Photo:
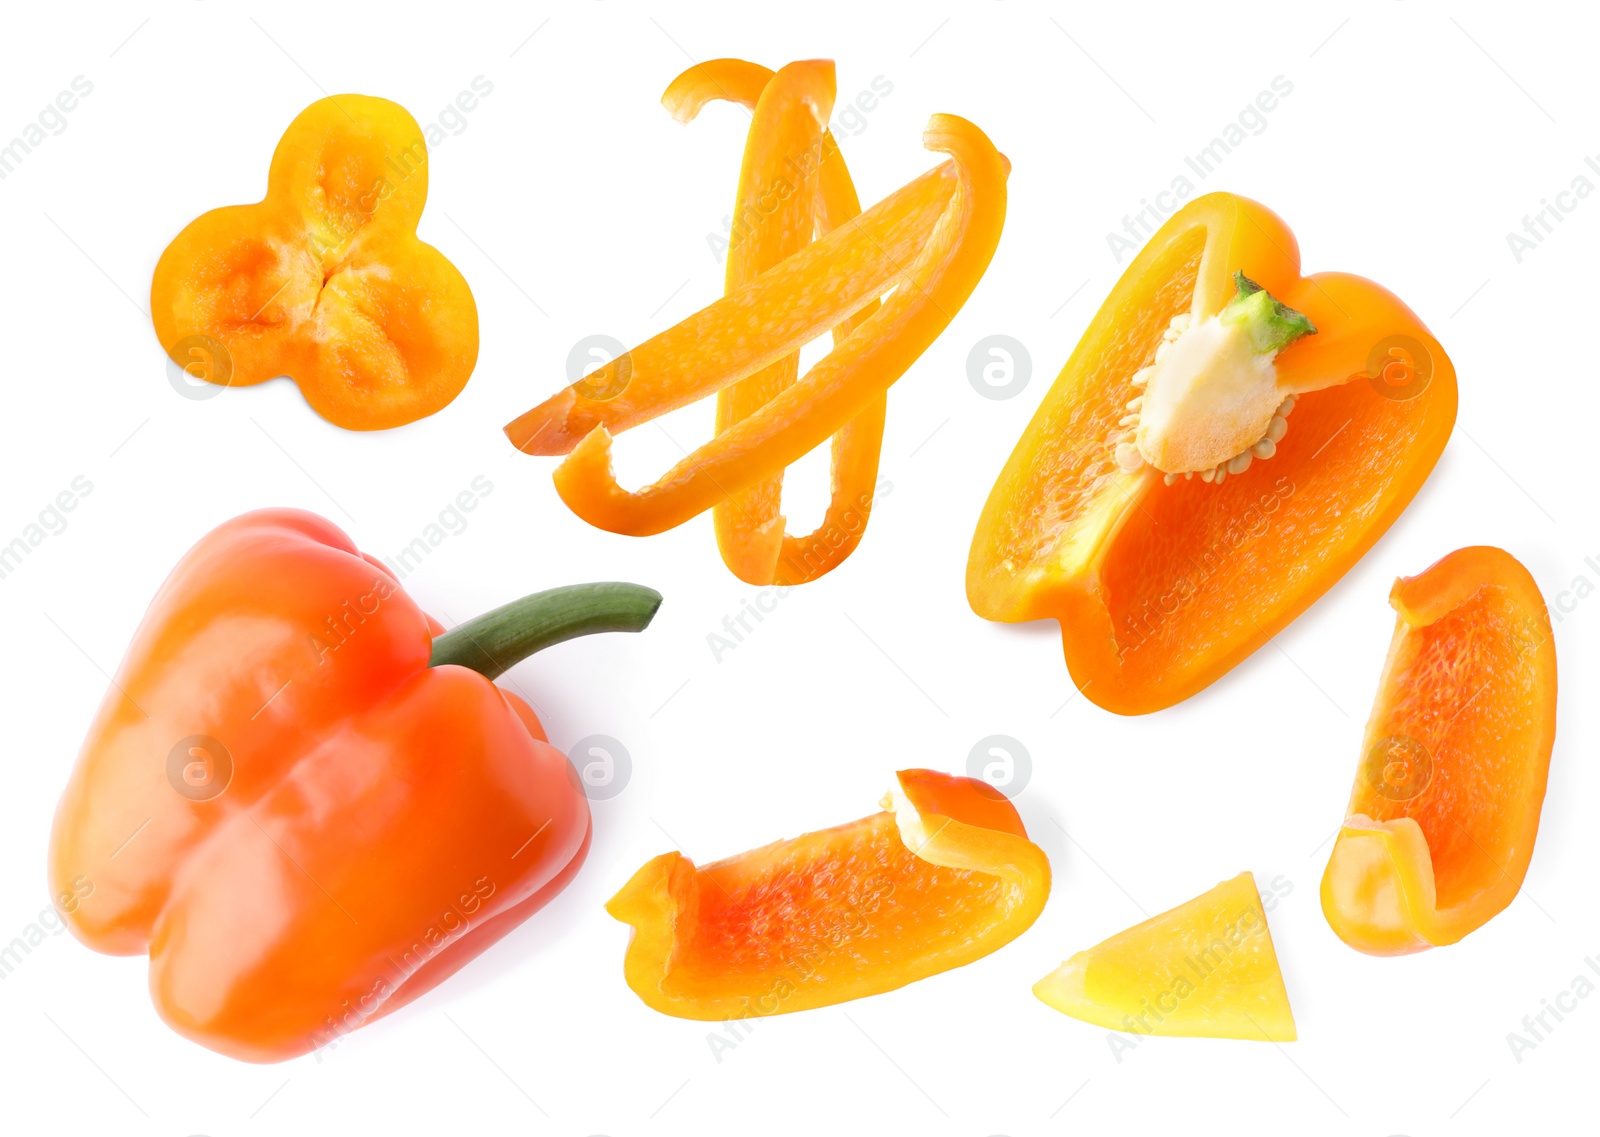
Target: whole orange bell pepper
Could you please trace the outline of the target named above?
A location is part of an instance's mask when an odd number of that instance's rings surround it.
[[[926,770],[905,770],[882,803],[884,811],[841,826],[804,835],[698,868],[677,851],[647,862],[606,906],[611,915],[633,928],[625,960],[625,980],[647,1005],[666,1014],[705,1021],[758,1017],[825,1006],[880,993],[974,961],[1007,944],[1033,924],[1048,897],[1051,875],[1045,852],[1031,842],[1012,803],[985,782]]]
[[[1451,432],[1458,402],[1454,371],[1439,343],[1397,298],[1371,281],[1338,272],[1301,276],[1297,242],[1283,222],[1263,206],[1232,194],[1212,193],[1189,203],[1165,223],[1120,278],[1042,403],[991,490],[972,541],[965,581],[969,602],[980,617],[1011,622],[1057,618],[1072,680],[1088,699],[1115,713],[1141,714],[1173,705],[1209,685],[1269,640],[1338,580],[1396,519],[1429,475]]]
[[[955,115],[935,115],[924,134],[925,145],[952,158],[753,277],[714,303],[556,394],[505,427],[512,444],[531,455],[568,455],[554,475],[558,493],[575,513],[598,528],[633,535],[660,533],[773,478],[867,411],[940,334],[982,278],[999,239],[1005,216],[1007,163],[980,129]],[[893,292],[806,374],[742,417],[725,414],[721,432],[649,486],[631,493],[618,485],[610,463],[612,435],[770,369],[824,333],[844,324],[889,290]],[[831,69],[825,74],[831,105]]]
[[[491,681],[527,653],[575,635],[645,627],[660,595],[632,584],[594,584],[535,594],[443,634],[379,562],[362,554],[339,529],[312,513],[268,509],[236,518],[208,534],[180,562],[152,602],[90,730],[55,815],[49,859],[51,884],[75,936],[99,952],[150,955],[150,991],[159,1014],[178,1032],[216,1051],[253,1062],[281,1061],[323,1046],[403,1005],[449,976],[539,908],[575,875],[589,844],[590,817],[581,782],[527,704]]]
[[[253,385],[280,375],[291,376],[314,411],[340,427],[366,431],[397,426],[435,413],[456,398],[474,369],[479,346],[477,310],[469,287],[450,261],[415,235],[428,189],[428,151],[420,126],[404,108],[385,99],[340,94],[313,102],[290,123],[273,156],[264,201],[213,209],[190,223],[161,254],[151,285],[151,311],[157,338],[174,361],[198,378],[228,386]]]
[[[1320,901],[1329,924],[1345,943],[1370,954],[1395,955],[1455,943],[1503,910],[1521,889],[1534,848],[1555,734],[1557,679],[1555,651],[1546,604],[1530,574],[1514,557],[1494,546],[1457,549],[1421,574],[1396,580],[1389,599],[1399,616],[1363,743],[1363,757],[1344,820],[1322,881]]]

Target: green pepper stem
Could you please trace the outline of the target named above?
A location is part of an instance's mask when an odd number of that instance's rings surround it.
[[[649,625],[662,601],[661,594],[645,586],[620,582],[599,582],[561,587],[532,594],[478,616],[434,639],[429,666],[452,664],[470,668],[492,680],[537,651],[565,640],[602,632],[640,632]]]
[[[1224,324],[1245,323],[1255,349],[1258,353],[1276,353],[1303,336],[1316,334],[1317,330],[1305,315],[1275,299],[1258,284],[1246,277],[1242,271],[1237,271],[1234,277],[1237,293],[1219,315]]]

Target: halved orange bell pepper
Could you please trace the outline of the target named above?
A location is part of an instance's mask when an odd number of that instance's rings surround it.
[[[428,152],[421,128],[404,108],[386,99],[340,94],[313,102],[292,121],[273,154],[266,197],[259,203],[216,208],[192,221],[162,253],[151,285],[151,312],[158,340],[172,358],[198,378],[230,386],[252,385],[285,374],[293,379],[314,411],[347,430],[373,430],[397,426],[435,413],[454,399],[473,372],[479,347],[477,310],[469,287],[448,259],[415,236],[428,188]]]
[[[1557,688],[1556,658],[1547,609],[1535,582],[1519,561],[1497,547],[1468,547],[1451,553],[1418,576],[1396,580],[1389,598],[1399,616],[1363,744],[1363,758],[1344,821],[1321,884],[1322,908],[1332,928],[1347,944],[1373,955],[1398,955],[1456,942],[1503,910],[1520,890],[1532,856],[1554,743]]]
[[[859,199],[843,158],[825,124],[835,96],[834,64],[821,60],[792,63],[775,74],[763,66],[736,59],[717,59],[691,67],[676,78],[661,101],[678,121],[691,122],[707,102],[720,98],[740,103],[753,111],[738,188],[726,273],[726,289],[730,293],[812,241],[814,228],[825,233],[860,213]],[[724,562],[735,575],[749,584],[790,586],[821,577],[848,557],[864,534],[873,499],[887,403],[881,394],[832,438],[832,493],[822,523],[809,535],[789,536],[780,513],[783,475],[762,479],[713,507],[715,529]],[[758,410],[797,379],[799,355],[792,353],[763,370],[717,392],[717,434]],[[876,299],[832,331],[835,347],[878,309]]]
[[[661,598],[637,585],[595,584],[536,594],[446,632],[412,602],[382,563],[360,553],[345,534],[320,517],[294,510],[263,510],[236,518],[205,536],[180,562],[151,604],[92,726],[56,812],[49,858],[51,886],[75,935],[98,952],[148,955],[150,992],[162,1019],[184,1036],[234,1058],[271,1063],[318,1049],[402,1006],[448,977],[535,912],[573,878],[590,844],[590,815],[581,782],[527,704],[491,680],[530,652],[576,635],[645,627]]]
[[[530,454],[569,455],[554,473],[558,492],[576,514],[600,528],[636,536],[662,532],[776,475],[861,415],[923,352],[965,302],[991,260],[1004,221],[1006,160],[976,126],[955,116],[935,115],[924,135],[924,144],[953,158],[771,267],[710,306],[565,389],[505,428],[513,444]],[[610,465],[611,435],[718,391],[771,367],[825,332],[846,322],[892,288],[894,293],[802,378],[780,390],[758,409],[738,419],[652,485],[630,493],[618,485]]]
[[[646,863],[606,906],[611,915],[633,928],[625,960],[625,980],[647,1005],[663,1013],[689,1019],[722,1020],[763,1016],[826,1006],[878,993],[972,962],[1005,945],[1033,924],[1049,895],[1050,867],[1044,852],[1031,842],[1011,802],[982,781],[923,770],[905,770],[883,802],[884,811],[841,826],[804,835],[699,868],[677,851]]]
[[[1395,520],[1431,471],[1451,432],[1458,403],[1454,370],[1434,337],[1398,299],[1371,281],[1340,273],[1301,276],[1297,243],[1282,221],[1262,206],[1231,194],[1213,193],[1191,202],[1166,222],[1119,280],[1038,410],[993,487],[975,531],[967,569],[967,595],[976,614],[1000,622],[1058,618],[1070,676],[1087,698],[1110,711],[1137,715],[1170,706],[1206,687],[1279,632],[1345,573]]]

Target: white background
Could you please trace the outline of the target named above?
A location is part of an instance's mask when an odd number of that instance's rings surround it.
[[[1462,544],[1499,543],[1525,561],[1551,600],[1600,568],[1593,502],[1596,197],[1517,263],[1505,236],[1582,173],[1600,141],[1593,85],[1594,19],[1577,6],[1301,5],[908,5],[892,17],[864,4],[422,6],[279,2],[268,5],[32,5],[10,12],[0,82],[0,141],[21,130],[79,74],[94,90],[0,185],[0,303],[8,352],[0,428],[0,540],[10,541],[79,474],[94,490],[0,588],[7,642],[0,668],[11,759],[0,806],[0,943],[22,934],[48,904],[43,863],[53,808],[89,719],[149,598],[183,550],[217,522],[260,505],[296,505],[326,514],[377,555],[397,553],[479,474],[494,491],[405,585],[448,624],[534,589],[583,579],[639,579],[668,597],[648,633],[566,644],[510,673],[543,710],[557,746],[600,732],[625,743],[634,771],[621,795],[597,804],[589,864],[561,898],[441,989],[324,1055],[270,1068],[233,1063],[170,1034],[147,1002],[144,960],[98,957],[64,934],[48,938],[0,983],[0,1130],[183,1134],[484,1131],[612,1134],[861,1131],[913,1127],[924,1133],[1490,1133],[1591,1116],[1600,998],[1591,998],[1518,1063],[1505,1038],[1600,955],[1593,744],[1584,701],[1600,605],[1568,594],[1556,632],[1564,698],[1542,829],[1523,896],[1459,946],[1392,961],[1353,953],[1324,924],[1316,893],[1391,630],[1388,585]],[[1205,183],[1265,201],[1296,230],[1307,270],[1346,269],[1385,283],[1417,311],[1453,356],[1462,388],[1459,425],[1432,478],[1387,537],[1304,617],[1214,687],[1176,709],[1130,721],[1072,696],[1054,624],[992,626],[967,609],[962,578],[972,527],[995,474],[1119,270],[1105,237],[1281,74],[1294,90]],[[517,455],[498,427],[564,384],[567,351],[590,333],[637,342],[716,298],[722,273],[707,244],[731,206],[747,116],[716,104],[685,128],[658,107],[660,91],[692,60],[836,58],[841,105],[882,75],[894,89],[841,143],[867,203],[933,164],[918,138],[929,113],[955,111],[981,125],[1014,162],[1006,232],[988,275],[946,334],[893,390],[881,468],[891,483],[859,551],[835,574],[786,595],[753,635],[717,661],[706,638],[755,594],[720,565],[708,515],[651,540],[605,535],[570,516],[549,484],[554,461]],[[434,153],[421,234],[461,267],[481,307],[482,357],[466,392],[435,417],[375,436],[345,433],[316,417],[287,380],[198,401],[174,392],[145,309],[161,248],[203,209],[260,198],[273,145],[296,112],[328,92],[383,94],[428,124],[481,74],[494,89]],[[964,768],[973,743],[995,733],[1020,740],[1033,764],[1017,806],[1056,870],[1050,905],[1025,937],[976,964],[864,1002],[765,1020],[718,1061],[704,1025],[649,1012],[621,981],[626,930],[601,909],[636,866],[676,843],[702,862],[870,812],[896,767]],[[1104,1031],[1051,1012],[1028,989],[1060,959],[1245,869],[1293,884],[1270,918],[1301,1038],[1289,1046],[1162,1038],[1115,1060]],[[623,437],[618,460],[624,484],[640,485],[710,433],[710,402]],[[999,332],[1027,345],[1035,373],[1018,398],[982,399],[966,378],[971,345]],[[813,459],[790,473],[792,530],[820,517],[826,465]]]

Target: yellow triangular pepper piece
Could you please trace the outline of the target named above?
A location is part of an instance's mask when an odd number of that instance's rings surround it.
[[[1116,1031],[1153,1035],[1293,1041],[1297,1032],[1256,883],[1248,871],[1175,908],[1152,918],[1074,956],[1032,988],[1037,998],[1065,1014]]]

